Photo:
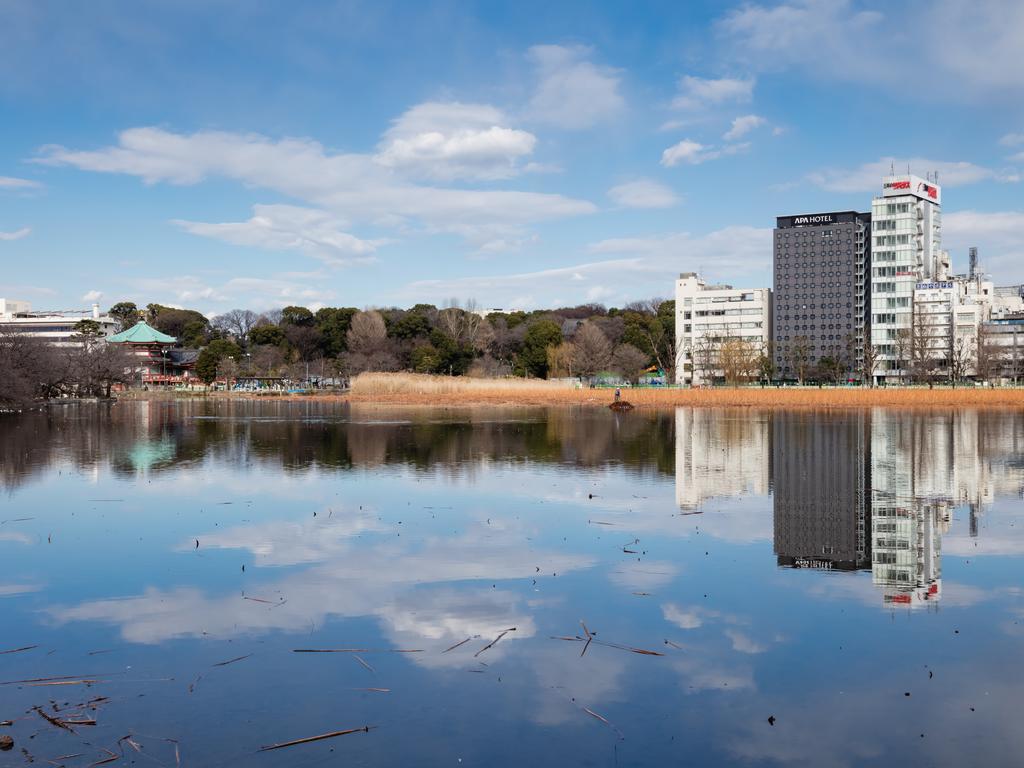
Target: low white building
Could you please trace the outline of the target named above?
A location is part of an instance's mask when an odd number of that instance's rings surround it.
[[[717,353],[722,344],[730,340],[740,340],[757,354],[767,351],[772,335],[772,303],[771,290],[767,288],[738,289],[728,285],[708,285],[695,273],[681,273],[675,289],[677,358],[676,381],[680,385],[697,386],[721,378],[724,372],[716,365]]]
[[[77,344],[72,339],[77,333],[75,327],[81,320],[92,320],[98,323],[102,336],[109,336],[117,332],[118,320],[101,314],[98,304],[93,304],[92,309],[84,311],[46,311],[32,312],[30,302],[0,298],[0,330],[13,331],[44,340],[57,346],[71,346]]]

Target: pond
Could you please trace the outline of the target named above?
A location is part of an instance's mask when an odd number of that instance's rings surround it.
[[[15,748],[0,753],[0,764],[237,766],[545,766],[1011,764],[1024,750],[1018,710],[1024,698],[1024,413],[1013,411],[774,411],[685,409],[618,414],[591,408],[387,408],[311,402],[194,401],[67,406],[0,419],[0,719]]]

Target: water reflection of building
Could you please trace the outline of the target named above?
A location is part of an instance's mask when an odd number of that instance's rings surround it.
[[[871,514],[870,463],[870,414],[863,410],[834,415],[811,412],[779,412],[774,415],[772,427],[772,465],[774,469],[774,548],[779,565],[844,570],[867,569],[871,563],[871,542],[869,531]]]
[[[977,445],[977,412],[894,414],[877,410],[871,429],[872,459],[872,582],[881,589],[884,604],[922,606],[941,597],[941,536],[949,530],[954,503],[965,496],[978,496],[979,467],[976,450],[971,453],[970,444]]]
[[[676,449],[675,464],[676,505],[685,512],[699,512],[708,498],[768,494],[771,473],[770,420],[769,414],[740,410],[736,411],[694,408],[677,408],[676,413],[675,436]]]
[[[872,582],[883,591],[883,603],[921,606],[928,602],[938,600],[941,595],[941,536],[948,532],[951,520],[951,505],[945,502],[928,502],[912,499],[904,503],[875,504],[872,513]]]

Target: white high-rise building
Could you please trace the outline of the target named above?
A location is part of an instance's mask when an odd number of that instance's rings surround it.
[[[878,362],[874,373],[878,381],[899,379],[902,374],[900,343],[901,334],[908,334],[912,326],[914,291],[918,283],[947,281],[950,271],[949,255],[941,249],[941,189],[937,183],[912,175],[890,176],[884,180],[882,195],[872,200],[871,279],[871,341],[875,348]]]
[[[689,386],[697,386],[703,383],[712,383],[724,375],[718,364],[718,353],[724,343],[730,340],[742,341],[755,355],[767,351],[772,338],[772,297],[770,288],[737,289],[729,285],[708,285],[695,272],[682,273],[676,283],[676,336],[677,350],[676,383]]]

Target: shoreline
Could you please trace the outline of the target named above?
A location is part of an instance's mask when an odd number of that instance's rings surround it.
[[[876,407],[931,409],[983,408],[1024,409],[1024,387],[978,388],[874,388],[723,388],[709,389],[622,389],[622,399],[640,410],[681,407],[781,409],[790,408],[834,409]],[[386,406],[466,407],[483,406],[563,406],[608,407],[614,400],[613,390],[509,385],[503,389],[474,388],[470,385],[453,391],[411,391],[290,394],[286,393],[258,394],[234,392],[122,392],[118,398],[125,401],[196,399],[261,401],[331,402]]]

